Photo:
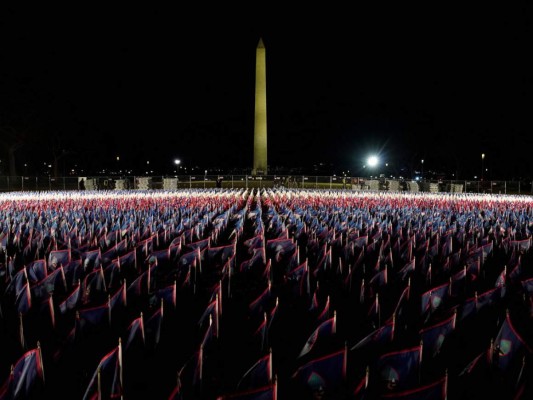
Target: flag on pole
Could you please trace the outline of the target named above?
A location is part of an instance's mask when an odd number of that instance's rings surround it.
[[[398,392],[390,393],[386,393],[381,395],[381,399],[404,400],[447,400],[447,375],[445,377],[427,385],[417,387],[413,389]]]
[[[118,346],[102,358],[88,385],[84,395],[83,400],[120,398],[123,394],[122,383],[122,354],[121,345]]]
[[[124,347],[124,351],[127,351],[132,346],[136,343],[141,342],[143,347],[145,343],[145,336],[143,318],[143,313],[141,312],[139,317],[133,320],[127,329],[127,335],[126,333],[127,338]]]
[[[421,339],[424,345],[424,353],[430,357],[434,357],[439,353],[442,346],[446,338],[455,328],[456,316],[456,312],[449,318],[432,326],[425,328],[420,330]]]
[[[511,321],[509,312],[507,312],[506,317],[494,342],[495,357],[494,360],[495,364],[499,370],[506,372],[518,358],[517,355],[522,352],[530,354],[533,353],[533,351],[527,343],[516,330]]]
[[[250,389],[263,387],[268,385],[272,382],[273,378],[272,373],[272,350],[270,350],[268,355],[261,358],[255,363],[252,366],[243,376],[240,380],[237,385],[237,389],[240,390]]]
[[[336,330],[336,315],[334,312],[334,316],[320,324],[310,336],[307,341],[300,353],[298,357],[302,357],[307,354],[317,345],[317,341],[320,339],[321,342],[330,338],[335,334]]]
[[[378,359],[377,368],[379,372],[380,380],[388,386],[394,387],[398,389],[411,387],[418,383],[422,353],[422,343],[420,346],[392,352],[384,354]]]
[[[346,348],[341,350],[310,361],[297,369],[292,378],[309,387],[314,388],[321,387],[327,390],[333,390],[338,388],[345,382],[346,374],[346,365],[347,355]]]
[[[275,382],[271,384],[264,387],[258,388],[221,396],[217,397],[217,400],[277,400],[277,386]]]
[[[364,348],[369,345],[384,345],[391,342],[393,340],[394,334],[395,320],[394,315],[383,326],[373,331],[368,335],[355,344],[350,350],[358,350]]]
[[[0,390],[0,399],[18,399],[29,398],[33,393],[39,383],[44,384],[44,373],[41,349],[38,343],[38,347],[25,353],[15,364],[12,369],[7,381]]]

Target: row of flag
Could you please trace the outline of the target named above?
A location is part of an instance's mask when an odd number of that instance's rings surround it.
[[[436,361],[449,338],[470,321],[479,320],[489,308],[511,304],[509,298],[523,298],[518,307],[527,309],[531,301],[531,211],[522,199],[484,196],[405,196],[305,191],[188,191],[186,196],[169,193],[155,197],[137,195],[115,199],[87,197],[45,200],[41,206],[34,200],[21,200],[34,207],[32,213],[8,200],[1,203],[4,294],[2,303],[3,319],[15,315],[20,324],[21,350],[29,346],[23,335],[26,320],[45,317],[53,326],[74,319],[73,331],[84,335],[87,325],[112,325],[114,320],[150,301],[161,303],[159,324],[163,316],[163,307],[177,308],[180,295],[188,293],[204,309],[199,315],[197,348],[179,371],[172,398],[201,394],[205,362],[226,334],[223,309],[235,307],[235,281],[253,283],[256,289],[250,291],[246,320],[258,324],[251,334],[258,337],[260,357],[236,386],[237,391],[219,398],[274,399],[288,381],[305,387],[329,391],[348,390],[356,399],[374,392],[385,398],[418,398],[431,392],[447,397],[448,369],[439,365],[440,375],[431,381],[424,376],[422,366]],[[497,334],[486,348],[487,368],[516,383],[517,393],[525,387],[523,383],[531,346],[515,325],[512,308],[498,324]],[[281,311],[292,303],[303,303],[310,317],[311,335],[302,342],[292,375],[276,377],[273,359],[280,330],[272,329]],[[122,343],[102,357],[86,390],[86,397],[104,393],[123,396]],[[141,338],[145,345],[144,318],[138,314],[122,328],[126,346]],[[354,357],[372,346],[374,350],[357,378]],[[2,388],[11,394],[20,379],[11,374]],[[364,317],[357,329],[339,328],[337,323],[358,325],[349,309]],[[26,382],[44,382],[44,373],[32,372]],[[60,213],[67,205],[81,213]]]

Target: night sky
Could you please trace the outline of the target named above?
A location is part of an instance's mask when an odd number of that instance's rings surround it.
[[[486,152],[487,177],[495,179],[527,178],[533,176],[532,150],[533,68],[531,61],[532,9],[524,2],[470,5],[463,4],[375,6],[289,10],[264,3],[260,5],[184,8],[174,5],[111,6],[79,5],[0,6],[0,154],[2,174],[7,174],[7,149],[15,141],[22,143],[16,152],[17,173],[42,173],[42,166],[56,155],[61,175],[75,167],[91,174],[104,168],[144,171],[148,160],[155,173],[171,173],[173,158],[181,158],[184,167],[243,169],[252,165],[255,69],[255,49],[260,36],[266,46],[267,72],[268,153],[270,168],[311,168],[320,163],[358,176],[366,155],[376,151],[394,174],[408,176],[420,167],[420,159],[425,159],[425,169],[468,180],[481,173],[481,154]]]

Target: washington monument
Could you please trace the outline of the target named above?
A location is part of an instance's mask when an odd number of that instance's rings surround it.
[[[256,72],[255,95],[255,107],[254,130],[254,154],[252,175],[264,175],[268,173],[267,168],[267,121],[266,98],[266,77],[265,48],[261,37],[256,49]]]

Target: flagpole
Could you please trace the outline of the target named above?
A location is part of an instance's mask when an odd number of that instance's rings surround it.
[[[174,280],[173,288],[173,292],[172,297],[173,295],[172,302],[173,300],[174,309],[176,309],[177,305],[177,293],[176,280]]]
[[[378,328],[381,327],[381,311],[379,305],[379,293],[376,293],[376,308],[378,319]]]
[[[526,360],[526,356],[523,356],[522,360],[522,364],[517,380],[515,385],[515,389],[518,389],[519,385],[523,375],[523,373],[525,369]]]
[[[181,388],[181,381],[180,376],[181,370],[179,370],[178,372],[177,370],[176,382],[176,386],[177,384],[178,391],[182,391],[180,390]]]
[[[454,331],[455,329],[456,323],[457,311],[457,307],[454,311],[453,321],[452,328]]]
[[[37,344],[37,348],[39,356],[39,362],[42,374],[43,382],[44,384],[45,380],[44,367],[43,363],[42,352],[40,344],[40,341],[38,341]]]
[[[100,364],[97,369],[97,384],[98,400],[102,400],[101,393],[101,369]]]
[[[127,308],[127,292],[126,279],[124,279],[123,284],[123,292],[124,304]]]
[[[147,277],[147,293],[150,294],[151,278],[151,266],[149,262],[148,266]],[[156,259],[157,261],[157,258]]]
[[[219,282],[219,310],[218,310],[221,316],[222,314],[222,279],[220,279]]]
[[[112,320],[111,311],[111,301],[110,303],[111,296],[112,295],[108,294],[108,302],[107,300],[108,308],[108,316],[109,324],[111,325]]]
[[[125,277],[123,280],[124,290],[124,294],[125,306],[127,306],[127,280]]]
[[[272,349],[270,346],[269,351],[269,382],[272,382]]]
[[[144,324],[143,313],[141,310],[140,315],[141,329],[141,333],[143,341],[144,346],[145,344],[145,339]]]
[[[268,332],[267,325],[267,314],[268,313],[264,312],[264,318],[263,323],[262,325],[264,326],[263,331],[264,332],[262,336],[261,347],[261,351],[263,351],[265,345],[268,340],[267,336]]]
[[[14,378],[14,366],[15,365],[11,364],[10,371],[10,375],[8,379],[8,380],[12,382]]]
[[[201,255],[199,247],[197,247],[198,258],[199,272],[202,273],[202,272]]]
[[[61,265],[60,270],[61,268],[61,273],[62,279],[65,289],[66,292],[68,290],[67,285],[66,279],[63,267],[63,265]]]
[[[122,353],[122,341],[120,337],[119,336],[118,349],[118,356],[119,366],[120,372],[119,370],[120,375],[121,395],[121,399],[123,399],[123,372]]]
[[[50,314],[52,322],[52,328],[55,329],[55,316],[53,299],[53,295],[51,294],[50,293],[49,300],[49,304]]]
[[[200,389],[199,387],[200,393],[201,395],[202,391],[202,387],[203,369],[203,344],[200,344],[199,353],[199,381]]]
[[[347,342],[346,340],[344,345],[343,362],[343,368],[342,372],[343,376],[343,380],[344,382],[346,381],[347,371]]]
[[[19,337],[22,349],[25,350],[26,350],[24,335],[23,322],[23,317],[22,313],[19,313]]]

